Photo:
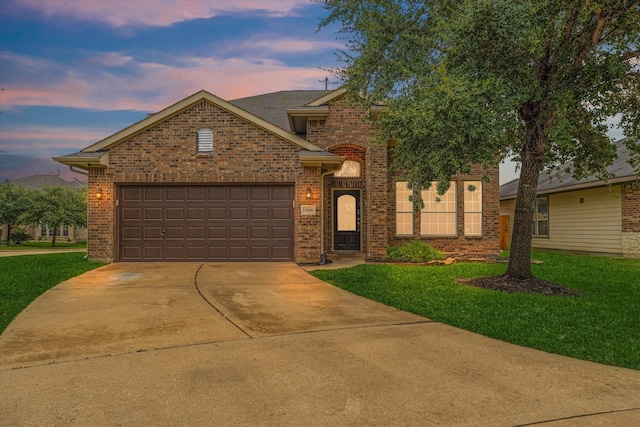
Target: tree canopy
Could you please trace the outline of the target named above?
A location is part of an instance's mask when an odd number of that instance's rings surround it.
[[[633,163],[640,167],[640,52],[640,8],[638,0],[583,1],[569,0],[322,0],[328,14],[319,27],[340,22],[349,49],[338,54],[344,66],[334,71],[348,90],[367,106],[384,103],[385,107],[377,122],[381,140],[395,139],[394,162],[412,184],[424,188],[433,180],[440,180],[439,190],[445,191],[452,176],[468,171],[472,164],[496,165],[497,161],[513,155],[522,162],[508,275],[520,279],[530,278],[531,220],[540,170],[555,168],[568,160],[574,163],[573,173],[578,179],[593,174],[607,178],[606,168],[616,156],[615,146],[607,135],[609,121],[615,115],[627,137]]]
[[[7,225],[6,242],[9,246],[12,232],[13,226],[24,224],[22,217],[28,210],[29,191],[21,187],[15,185],[10,182],[6,182],[0,185],[0,225]]]
[[[66,188],[57,186],[59,187],[48,187],[40,191],[35,192],[28,202],[29,210],[20,217],[24,223],[35,223],[47,226],[53,230],[52,246],[55,246],[57,231],[65,226],[74,226],[85,227],[87,224],[87,213],[86,190],[79,190]]]

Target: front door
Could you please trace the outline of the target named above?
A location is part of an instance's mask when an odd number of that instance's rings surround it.
[[[357,251],[361,251],[361,240],[360,229],[361,225],[360,214],[360,190],[335,190],[333,196],[333,207],[334,213],[333,217],[334,231],[334,250]]]

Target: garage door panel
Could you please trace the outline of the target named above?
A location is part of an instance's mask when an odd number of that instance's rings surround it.
[[[196,219],[200,220],[205,218],[205,208],[203,207],[188,207],[187,210],[187,219]]]
[[[187,201],[205,201],[206,199],[206,188],[204,187],[188,187],[187,190]]]
[[[271,238],[274,239],[283,239],[288,240],[292,239],[292,228],[290,227],[272,227],[271,230]]]
[[[272,260],[279,260],[283,261],[290,260],[293,255],[293,248],[290,246],[272,246],[271,257]]]
[[[177,246],[166,245],[165,248],[164,254],[164,258],[168,260],[184,260],[185,258],[185,254],[184,247],[175,245]]]
[[[123,209],[122,215],[124,220],[138,220],[142,219],[142,209],[138,207],[134,207],[136,208],[129,208]]]
[[[209,239],[227,239],[227,228],[225,227],[209,227],[209,231],[208,235]]]
[[[163,188],[161,187],[148,187],[144,188],[144,198],[141,200],[148,201],[157,201],[159,202],[163,200]]]
[[[248,201],[249,199],[249,188],[247,187],[243,187],[239,186],[241,187],[229,187],[228,200],[233,201]]]
[[[142,227],[140,226],[132,226],[128,227],[123,227],[122,230],[121,238],[125,240],[139,240],[141,239],[143,234]]]
[[[168,201],[184,201],[185,199],[185,188],[181,187],[166,187],[165,192],[165,200]]]
[[[144,212],[143,219],[146,220],[159,220],[163,219],[163,209],[159,207],[145,207],[143,211]]]
[[[244,207],[232,207],[228,209],[229,214],[229,218],[227,219],[234,220],[245,220],[249,218],[248,212],[248,208]]]
[[[254,201],[262,200],[263,201],[269,201],[270,199],[270,188],[272,187],[268,187],[264,186],[266,187],[252,187],[250,191],[251,195],[251,200]]]
[[[164,239],[169,240],[175,239],[184,240],[185,236],[184,229],[183,227],[168,227],[164,228],[165,235],[164,233]]]
[[[170,207],[165,209],[165,218],[168,220],[183,220],[184,218],[184,208],[180,207]]]
[[[198,185],[134,185],[119,187],[120,204],[118,215],[118,259],[122,261],[154,261],[158,260],[179,261],[291,261],[293,257],[293,186],[245,185],[210,186]]]
[[[226,220],[228,216],[227,209],[226,207],[212,207],[208,208],[208,219],[213,220]]]
[[[206,238],[206,230],[204,226],[200,226],[202,227],[188,227],[187,230],[187,238],[190,239],[205,240]]]
[[[269,239],[269,227],[265,226],[252,226],[250,230],[250,237],[252,240],[259,239]]]
[[[288,207],[273,207],[271,211],[271,218],[274,219],[284,219],[288,220],[292,219],[292,212],[290,208]]]
[[[162,258],[163,251],[163,247],[159,245],[151,246],[153,245],[146,245],[148,246],[144,246],[144,248],[143,255],[145,259],[150,260],[161,260]]]
[[[231,239],[247,239],[249,235],[248,230],[249,227],[243,226],[244,227],[238,226],[230,226],[228,229],[228,238]]]
[[[293,200],[293,187],[289,186],[273,186],[271,193],[271,199],[273,200],[288,201]]]
[[[228,248],[228,258],[231,260],[245,260],[249,259],[249,247],[246,245],[238,246],[240,245],[230,245]]]
[[[252,207],[250,210],[250,218],[253,220],[265,220],[269,219],[269,214],[270,214],[268,205],[263,207]]]

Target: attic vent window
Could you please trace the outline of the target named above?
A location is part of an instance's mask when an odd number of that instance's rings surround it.
[[[197,154],[208,154],[212,153],[213,149],[213,130],[209,128],[201,128],[197,130]]]

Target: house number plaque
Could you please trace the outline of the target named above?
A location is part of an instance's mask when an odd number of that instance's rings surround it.
[[[301,205],[301,215],[316,215],[316,206],[314,205]]]

